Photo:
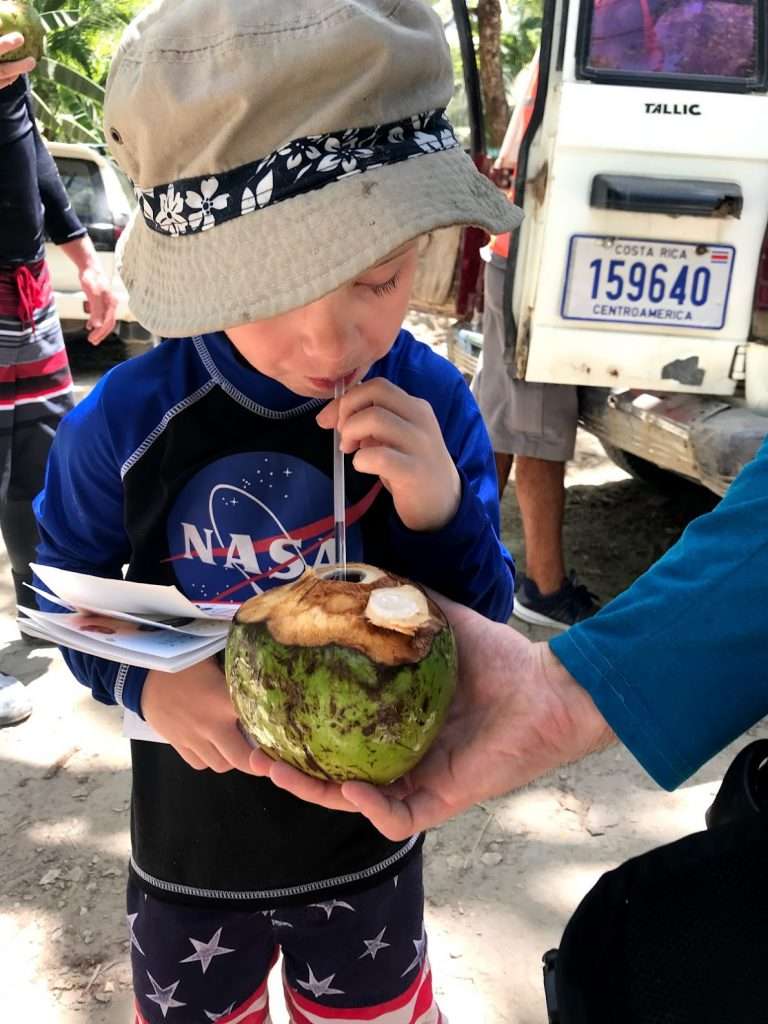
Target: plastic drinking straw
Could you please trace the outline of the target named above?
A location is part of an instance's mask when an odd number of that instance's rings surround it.
[[[334,442],[333,484],[334,490],[334,530],[336,562],[342,575],[342,579],[346,579],[347,571],[346,532],[346,509],[344,463],[344,455],[341,449],[341,440],[339,431],[336,427],[333,432]],[[340,399],[345,393],[344,381],[340,380],[335,383],[335,399]]]

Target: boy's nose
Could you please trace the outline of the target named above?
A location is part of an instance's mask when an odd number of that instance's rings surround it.
[[[304,354],[311,365],[312,372],[323,377],[334,378],[356,368],[357,332],[349,317],[333,303],[322,299],[305,309],[301,325],[301,343]]]

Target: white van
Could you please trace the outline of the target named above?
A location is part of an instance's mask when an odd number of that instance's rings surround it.
[[[527,216],[509,251],[508,363],[521,379],[585,386],[582,421],[627,468],[641,476],[648,463],[689,476],[721,494],[768,433],[768,17],[764,0],[544,0],[538,90],[532,116],[519,151],[514,197]],[[465,12],[465,0],[453,0],[458,22]]]
[[[54,160],[63,183],[75,211],[91,237],[103,267],[118,297],[116,334],[125,341],[148,341],[150,335],[137,322],[129,307],[127,293],[114,268],[115,245],[128,221],[133,202],[131,186],[118,169],[94,147],[48,141],[46,145]],[[88,318],[84,294],[80,289],[76,266],[48,239],[46,251],[57,307],[65,337],[83,332]]]

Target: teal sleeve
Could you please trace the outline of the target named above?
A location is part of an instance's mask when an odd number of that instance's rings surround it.
[[[616,734],[659,785],[671,790],[768,712],[768,441],[736,480],[715,510],[691,523],[679,541],[650,570],[594,617],[551,641],[551,649],[576,680],[585,687]]]

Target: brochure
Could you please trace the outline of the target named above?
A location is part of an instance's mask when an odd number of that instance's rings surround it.
[[[33,563],[32,569],[51,593],[37,587],[30,588],[61,608],[62,612],[44,612],[33,608],[23,609],[25,633],[53,641],[57,644],[114,661],[148,669],[176,672],[195,664],[224,648],[229,629],[229,622],[239,606],[235,604],[217,605],[192,603],[175,587],[97,577]]]

